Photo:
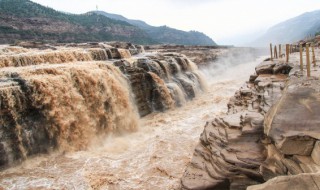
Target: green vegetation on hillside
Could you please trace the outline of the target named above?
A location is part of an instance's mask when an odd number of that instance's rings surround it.
[[[95,13],[120,21],[125,21],[133,25],[138,27],[146,32],[150,37],[159,42],[165,44],[169,44],[190,45],[216,45],[216,44],[211,38],[200,32],[194,31],[190,31],[188,32],[164,26],[157,27],[149,25],[143,21],[139,20],[135,20],[129,19],[126,18],[121,15],[113,14],[101,11],[94,11],[89,13]]]
[[[156,40],[166,44],[171,44],[192,45],[217,45],[213,42],[211,38],[210,38],[204,34],[196,31],[184,32],[186,31],[177,30],[166,26],[163,26],[159,27],[154,27],[147,29],[146,28],[146,32]]]
[[[95,14],[82,14],[80,15],[63,13],[50,8],[45,7],[27,0],[0,0],[0,43],[11,43],[16,40],[36,40],[45,41],[68,42],[106,41],[114,40],[127,41],[143,44],[155,43],[155,40],[151,39],[146,33],[137,27],[123,21],[111,19],[101,15]],[[57,33],[56,28],[62,28]]]

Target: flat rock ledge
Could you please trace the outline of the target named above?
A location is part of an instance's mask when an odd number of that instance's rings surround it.
[[[228,189],[232,190],[247,189],[253,190],[268,189],[290,189],[296,184],[300,185],[298,189],[319,189],[320,165],[320,122],[318,118],[320,111],[320,81],[317,77],[305,78],[297,65],[281,63],[277,60],[272,61],[265,61],[256,67],[256,73],[250,77],[248,82],[241,87],[230,100],[228,104],[228,112],[223,116],[207,122],[191,161],[187,167],[181,181],[183,189]],[[268,179],[273,181],[265,183]]]

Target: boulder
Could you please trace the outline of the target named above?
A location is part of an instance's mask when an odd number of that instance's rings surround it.
[[[281,63],[277,63],[273,68],[273,74],[289,74],[291,70],[293,67],[293,65]]]
[[[289,74],[289,73],[293,67],[293,65],[285,63],[280,63],[276,61],[272,61],[268,60],[270,61],[265,61],[259,64],[256,68],[256,72],[258,75],[265,74],[276,74],[274,75],[281,74]]]
[[[261,63],[256,67],[256,71],[257,75],[266,74],[273,74],[273,68],[276,64],[272,61],[265,61]]]
[[[320,123],[319,119],[320,107],[320,94],[318,90],[318,81],[309,81],[309,86],[304,86],[302,81],[297,82],[291,81],[288,85],[282,96],[277,103],[272,106],[271,110],[267,113],[265,121],[265,134],[272,139],[279,150],[286,155],[303,155],[310,156],[314,146],[316,139],[320,139],[320,129],[319,127]]]

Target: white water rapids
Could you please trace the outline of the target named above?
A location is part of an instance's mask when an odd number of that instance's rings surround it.
[[[111,136],[101,142],[97,143],[86,151],[72,152],[63,154],[57,153],[31,158],[20,165],[0,172],[0,189],[105,189],[137,189],[179,189],[180,185],[180,178],[184,171],[186,165],[190,160],[206,121],[227,111],[227,101],[243,83],[248,80],[250,74],[254,73],[254,68],[263,58],[257,60],[235,65],[223,61],[214,64],[219,66],[209,69],[203,69],[207,81],[209,85],[208,92],[199,95],[193,100],[188,102],[182,107],[173,109],[163,113],[155,113],[147,116],[141,119],[140,128],[138,132],[121,136]]]

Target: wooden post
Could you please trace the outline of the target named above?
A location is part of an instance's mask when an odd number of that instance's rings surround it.
[[[307,77],[310,77],[311,76],[310,69],[310,58],[309,49],[309,45],[307,42],[306,47],[306,55],[307,69]]]
[[[300,70],[303,71],[303,48],[301,42],[300,45]]]
[[[314,66],[315,68],[316,66],[316,61],[315,54],[314,43],[312,43],[312,62]]]
[[[279,44],[279,58],[282,58],[282,56],[281,53],[282,55],[281,48],[281,44]]]
[[[291,54],[291,47],[290,46],[292,45],[288,44],[288,53]]]
[[[278,59],[278,57],[277,46],[275,44],[274,49],[274,58],[277,59]]]
[[[286,44],[286,63],[289,63],[289,53],[290,49],[289,51],[290,48],[289,44]]]
[[[273,56],[272,47],[272,43],[270,43],[270,56],[271,54],[270,60],[273,61]]]

